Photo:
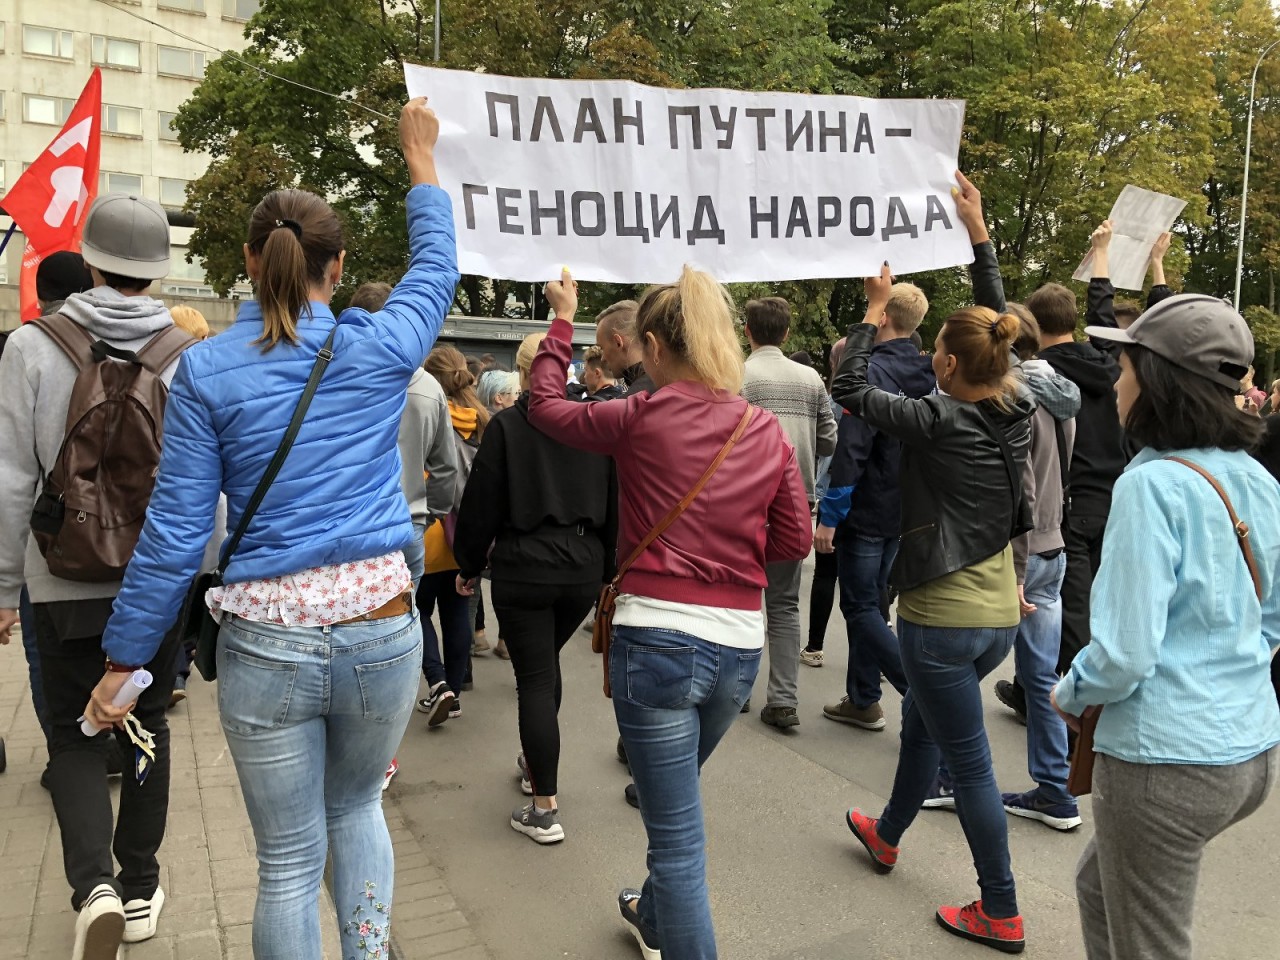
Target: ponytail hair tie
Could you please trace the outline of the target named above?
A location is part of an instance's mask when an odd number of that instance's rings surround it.
[[[994,337],[998,336],[999,318],[990,322],[989,327],[989,333]]]
[[[275,228],[287,228],[300,240],[303,232],[301,226],[297,221],[286,218],[281,218],[274,221]]]

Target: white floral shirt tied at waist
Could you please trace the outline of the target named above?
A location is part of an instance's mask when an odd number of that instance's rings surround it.
[[[208,590],[205,601],[216,620],[228,612],[250,621],[287,626],[317,627],[341,623],[378,609],[399,595],[411,589],[411,576],[402,552],[397,551],[372,559],[318,567],[275,578],[226,585]]]

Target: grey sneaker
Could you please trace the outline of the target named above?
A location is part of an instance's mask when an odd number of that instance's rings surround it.
[[[828,719],[856,726],[866,730],[877,731],[883,730],[886,725],[886,721],[883,710],[878,703],[865,708],[858,708],[852,704],[847,696],[841,699],[838,703],[824,706],[823,713]]]
[[[794,707],[782,706],[767,706],[760,712],[760,719],[766,724],[781,729],[797,726],[800,722],[797,711]]]
[[[541,844],[550,844],[563,841],[565,835],[556,810],[545,812],[537,811],[535,805],[531,803],[522,808],[518,808],[511,814],[511,827]]]

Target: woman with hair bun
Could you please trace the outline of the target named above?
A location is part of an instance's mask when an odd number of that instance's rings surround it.
[[[745,367],[729,293],[709,275],[686,267],[678,282],[649,289],[639,306],[636,327],[645,372],[656,388],[605,403],[578,403],[565,399],[564,370],[570,358],[578,293],[567,271],[545,291],[557,315],[531,366],[530,424],[568,446],[614,457],[619,485],[618,559],[630,567],[621,578],[607,666],[615,711],[649,841],[649,876],[641,890],[622,890],[618,906],[646,959],[713,960],[717,956],[706,877],[706,840],[699,787],[700,769],[747,700],[759,667],[765,632],[761,605],[766,563],[807,557],[812,539],[808,501],[793,448],[772,413],[749,406],[740,395]],[[682,501],[688,507],[643,551],[636,550]]]
[[[868,320],[850,329],[844,357],[833,385],[833,398],[851,414],[901,440],[902,539],[891,579],[898,590],[899,642],[909,690],[905,698],[899,762],[890,799],[879,819],[851,808],[846,822],[881,872],[888,873],[898,861],[900,839],[916,817],[944,760],[954,782],[956,805],[974,860],[982,899],[963,907],[940,907],[935,918],[948,932],[1009,952],[1020,952],[1025,944],[1010,864],[1005,813],[996,783],[983,717],[980,681],[1006,658],[1016,638],[1020,609],[1011,540],[1030,528],[1020,480],[1027,454],[1034,403],[1011,374],[1011,346],[1021,327],[1015,315],[972,306],[950,315],[936,339],[933,366],[940,392],[916,400],[881,391],[867,381],[868,359],[893,281],[886,263],[879,278],[867,279]]]

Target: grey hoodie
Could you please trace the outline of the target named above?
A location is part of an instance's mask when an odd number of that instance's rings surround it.
[[[445,517],[454,506],[454,492],[457,470],[453,427],[446,397],[438,381],[420,367],[410,380],[405,410],[402,416],[399,434],[399,448],[402,464],[402,485],[414,525],[427,526],[432,520]],[[430,477],[424,479],[424,470]]]
[[[1024,583],[1028,556],[1061,549],[1065,544],[1061,533],[1064,493],[1062,479],[1064,470],[1059,457],[1058,429],[1061,425],[1068,460],[1074,445],[1076,412],[1080,409],[1081,398],[1078,385],[1054,371],[1047,361],[1032,359],[1021,363],[1021,371],[1026,387],[1035,398],[1037,406],[1031,420],[1031,448],[1022,473],[1024,490],[1034,525],[1033,529],[1013,541],[1015,567],[1019,584]]]
[[[28,537],[30,516],[42,480],[55,461],[63,441],[71,392],[77,375],[75,365],[45,333],[29,324],[11,333],[0,361],[0,518],[0,608],[16,608],[24,580],[34,603],[115,597],[120,583],[79,583],[52,576],[33,539]],[[60,311],[97,337],[120,349],[138,351],[157,333],[173,323],[165,303],[146,296],[126,297],[111,288],[103,287],[71,296],[62,306]],[[171,381],[177,362],[162,374],[166,384]]]

